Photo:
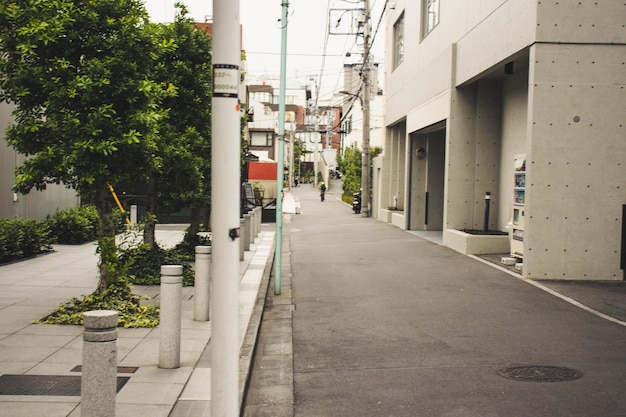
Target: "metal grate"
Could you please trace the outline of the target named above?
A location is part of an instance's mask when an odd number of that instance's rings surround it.
[[[524,366],[510,367],[499,370],[497,372],[500,376],[517,381],[536,382],[561,382],[575,380],[582,377],[582,372],[569,368],[554,366],[538,366]]]
[[[139,368],[135,366],[118,366],[117,369],[117,373],[120,374],[135,373]],[[82,365],[76,365],[75,367],[70,370],[70,372],[82,372]]]
[[[81,376],[62,376],[40,375],[2,375],[0,378],[0,395],[18,395],[61,396],[81,396]],[[131,377],[117,377],[117,391],[118,393]]]

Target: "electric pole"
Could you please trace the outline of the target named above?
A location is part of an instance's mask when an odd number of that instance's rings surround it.
[[[239,301],[239,243],[240,223],[239,219],[240,203],[240,110],[238,98],[239,94],[241,53],[240,42],[239,0],[214,0],[213,49],[212,143],[212,213],[211,220],[213,261],[212,265],[213,289],[211,293],[212,320],[211,353],[211,417],[239,417],[239,345],[238,341]]]

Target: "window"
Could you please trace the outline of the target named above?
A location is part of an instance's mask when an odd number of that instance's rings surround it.
[[[269,147],[273,146],[273,132],[269,131],[260,131],[262,132],[254,131],[250,131],[251,139],[251,143],[250,141],[251,146],[256,146]]]
[[[396,22],[393,27],[393,39],[394,43],[393,58],[393,69],[397,68],[403,61],[404,55],[404,14],[403,12]]]
[[[423,0],[423,16],[422,37],[426,37],[436,26],[439,22],[439,0]]]

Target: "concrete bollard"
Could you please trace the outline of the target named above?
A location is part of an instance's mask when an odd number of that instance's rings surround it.
[[[262,218],[262,208],[259,208],[257,212],[256,236],[258,236],[261,230]]]
[[[208,321],[210,318],[210,270],[211,248],[210,246],[195,246],[195,269],[194,292],[194,321]]]
[[[240,261],[244,261],[244,256],[245,248],[243,236],[247,233],[248,233],[245,227],[245,221],[242,217],[240,220],[240,229],[239,250],[239,259]]]
[[[137,205],[131,205],[130,208],[130,220],[132,225],[136,225],[137,223],[138,213],[137,209],[138,211]]]
[[[253,210],[251,210],[249,214],[250,218],[250,232],[248,235],[249,245],[254,243],[254,240],[250,239],[250,237],[254,235],[256,228],[256,219],[257,213],[258,211],[256,206]]]
[[[244,220],[245,230],[250,230],[254,228],[254,220],[250,214],[244,214]],[[245,251],[249,251],[251,242],[250,241],[250,233],[243,233],[243,235],[244,249]]]
[[[258,207],[256,207],[251,213],[251,219],[250,226],[248,230],[248,236],[247,236],[249,244],[250,245],[254,244],[255,240],[256,221],[256,217],[258,212]]]
[[[182,292],[182,277],[183,269],[182,265],[161,265],[161,282],[160,289],[161,293],[160,308],[160,326],[159,368],[171,369],[180,367],[181,324]]]
[[[81,401],[80,412],[82,417],[114,417],[117,391],[117,336],[118,312],[107,310],[86,311],[83,315],[83,324],[84,328],[83,341],[82,375],[81,380]]]

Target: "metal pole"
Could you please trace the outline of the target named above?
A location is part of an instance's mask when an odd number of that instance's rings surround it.
[[[483,232],[487,234],[489,226],[490,208],[491,198],[491,194],[488,190],[485,195],[485,204],[484,217],[483,228]]]
[[[362,196],[362,217],[370,217],[370,183],[369,179],[370,169],[370,70],[369,56],[370,52],[370,13],[368,0],[364,0],[365,13],[364,34],[364,49],[362,74],[363,84],[362,104],[363,118],[362,158],[362,170],[361,174]]]
[[[281,42],[281,61],[280,82],[279,105],[279,135],[277,163],[277,187],[276,232],[276,238],[274,268],[274,292],[276,296],[281,294],[282,245],[282,227],[283,229],[282,215],[284,164],[285,115],[286,103],[286,63],[287,41],[288,11],[289,1],[281,1],[282,15],[281,21],[282,25]]]
[[[289,181],[288,186],[290,190],[294,183],[294,166],[293,168],[294,162],[294,134],[292,129],[289,133]]]
[[[212,316],[211,359],[211,417],[239,417],[239,348],[238,344],[239,282],[239,243],[240,223],[239,219],[240,197],[239,171],[240,161],[240,108],[238,100],[240,79],[240,0],[213,0],[213,85],[212,108],[212,207],[211,226],[212,234],[213,290],[211,294]]]

